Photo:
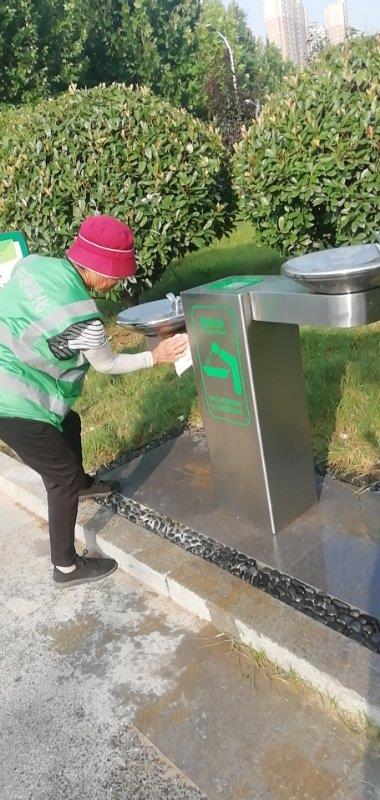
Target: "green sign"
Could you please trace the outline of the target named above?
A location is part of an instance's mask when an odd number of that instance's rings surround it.
[[[0,264],[8,263],[16,260],[18,255],[17,251],[17,247],[16,243],[12,240],[2,240],[0,243]]]
[[[246,395],[237,334],[237,319],[235,310],[228,305],[196,305],[191,308],[191,317],[196,346],[197,359],[202,381],[205,400],[208,412],[213,418],[241,426],[250,425],[251,417]]]
[[[9,232],[11,233],[0,234],[0,289],[8,282],[13,268],[18,261],[28,254],[28,250],[25,239],[21,233],[17,232]]]
[[[28,249],[25,238],[21,232],[15,231],[5,233],[0,233],[0,251],[3,253],[7,246],[12,245],[14,249],[14,251],[22,257],[27,256],[29,252]]]
[[[223,278],[209,284],[204,288],[218,292],[223,292],[234,291],[263,282],[264,278],[242,275],[244,276],[235,276]]]

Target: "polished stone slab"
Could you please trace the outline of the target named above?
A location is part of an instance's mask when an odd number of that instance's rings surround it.
[[[380,495],[375,493],[357,493],[348,485],[329,478],[317,478],[320,498],[318,504],[296,521],[275,536],[256,527],[246,520],[232,515],[217,505],[206,441],[201,434],[184,434],[110,471],[107,476],[120,479],[123,494],[157,511],[244,552],[262,562],[289,574],[380,618]]]

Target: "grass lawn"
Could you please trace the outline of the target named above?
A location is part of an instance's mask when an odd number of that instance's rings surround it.
[[[255,243],[253,230],[247,222],[241,225],[229,238],[224,238],[214,244],[210,247],[190,254],[181,260],[173,262],[165,271],[161,279],[154,284],[152,288],[142,293],[140,302],[144,302],[164,298],[169,291],[177,294],[189,288],[207,283],[216,278],[226,277],[231,275],[258,274],[278,274],[282,261],[281,256],[272,249]]]
[[[310,415],[317,459],[328,464],[330,470],[341,476],[380,471],[380,409],[379,398],[380,376],[380,324],[347,331],[307,328],[302,331],[302,342]],[[95,469],[123,452],[138,447],[187,422],[194,426],[202,426],[192,371],[178,378],[171,367],[161,367],[126,376],[103,377],[91,370],[87,378],[84,393],[77,406],[83,421],[85,459],[88,468]],[[228,239],[220,241],[207,250],[190,255],[174,268],[182,283],[190,278],[192,273],[202,274],[206,271],[208,281],[212,270],[224,270],[235,264],[234,272],[266,273],[278,271],[281,260],[273,251],[252,244],[253,231],[246,224]],[[144,349],[144,338],[115,325],[107,303],[109,333],[115,350],[133,352]],[[157,286],[149,297],[165,296],[165,291],[177,289],[165,276],[156,295]]]

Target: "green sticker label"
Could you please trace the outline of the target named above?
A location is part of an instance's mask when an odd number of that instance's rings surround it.
[[[234,424],[245,426],[250,425],[251,417],[247,399],[242,370],[237,331],[237,321],[236,312],[227,305],[193,305],[191,312],[192,325],[196,344],[196,350],[206,404],[209,413],[213,418]]]
[[[240,276],[232,277],[234,276],[220,279],[207,285],[205,288],[219,292],[224,292],[233,291],[263,282],[265,278],[249,276]]]

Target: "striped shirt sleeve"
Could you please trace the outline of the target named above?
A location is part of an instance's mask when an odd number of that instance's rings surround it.
[[[111,349],[104,326],[100,319],[75,323],[59,335],[51,338],[48,343],[51,351],[58,359],[63,360],[71,358],[75,351],[83,351],[84,357],[98,372],[105,374],[124,374],[153,366],[153,357],[150,351],[134,354],[115,354]]]
[[[60,360],[66,360],[71,358],[75,351],[82,350],[95,349],[104,345],[107,341],[107,335],[103,324],[100,319],[96,319],[88,321],[81,321],[72,325],[61,333],[48,340],[49,347],[54,356]]]
[[[89,321],[75,324],[70,327],[66,332],[68,346],[72,351],[94,349],[103,346],[107,340],[107,335],[103,324],[100,319],[94,319]]]

